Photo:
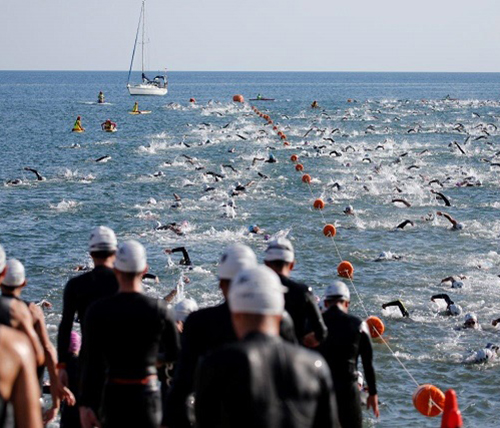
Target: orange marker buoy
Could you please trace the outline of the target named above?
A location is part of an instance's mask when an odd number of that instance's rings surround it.
[[[277,135],[281,137],[283,134],[283,132],[282,131],[278,131],[277,134]]]
[[[445,396],[443,392],[435,386],[429,384],[425,384],[419,386],[416,390],[413,395],[413,402],[414,406],[419,412],[425,416],[432,417],[437,416],[441,414],[444,407],[445,401]]]
[[[290,158],[291,161],[293,162],[297,162],[298,160],[298,156],[296,154],[292,154]]]
[[[233,96],[233,100],[234,102],[238,102],[243,103],[244,101],[244,97],[240,94],[238,94]]]
[[[461,413],[459,409],[456,394],[453,389],[448,389],[445,394],[445,400],[443,416],[442,417],[441,428],[462,428],[463,424]]]
[[[283,144],[285,146],[290,146],[290,143],[288,141],[284,141]]]
[[[282,140],[286,140],[287,138],[285,134],[283,132],[280,136],[280,137]]]
[[[323,232],[325,236],[330,237],[334,237],[336,234],[336,229],[334,225],[330,224],[326,224],[323,229]]]
[[[385,326],[381,319],[375,316],[371,316],[366,319],[366,323],[368,326],[370,334],[372,338],[376,338],[381,337],[385,330]]]
[[[273,126],[273,130],[276,130],[274,131],[278,130],[278,127],[277,126]]]
[[[351,263],[347,261],[343,261],[338,265],[337,270],[339,276],[345,278],[353,278],[354,269]]]
[[[296,171],[303,171],[304,169],[303,165],[299,163],[299,165],[298,163],[295,167]]]
[[[196,102],[195,98],[190,98],[189,102],[192,103],[196,103]]]
[[[311,181],[311,176],[308,174],[304,174],[302,177],[302,182],[305,183],[310,183]]]
[[[325,204],[323,200],[319,198],[314,201],[313,206],[315,209],[322,210],[324,208]]]
[[[273,124],[274,123],[272,119],[269,119],[267,120],[268,124]]]

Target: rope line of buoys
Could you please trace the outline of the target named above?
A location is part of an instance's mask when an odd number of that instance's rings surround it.
[[[293,153],[290,157],[290,161],[295,164],[295,171],[302,173],[301,181],[308,186],[315,210],[319,211],[323,221],[323,234],[330,239],[340,260],[337,270],[338,275],[349,280],[350,283],[366,316],[366,323],[372,338],[378,338],[387,348],[393,356],[417,387],[413,395],[413,404],[417,411],[426,416],[433,417],[442,413],[445,406],[445,396],[441,390],[434,385],[426,384],[420,385],[411,373],[382,336],[385,330],[385,326],[381,319],[375,316],[370,316],[358,291],[353,282],[354,266],[348,261],[343,258],[336,243],[335,238],[337,231],[335,226],[327,222],[323,212],[325,204],[321,198],[315,197],[311,186],[312,178],[310,174],[304,172],[305,169],[303,163],[299,163],[299,156]],[[257,108],[252,107],[255,113],[266,120],[271,124],[273,123],[269,115],[261,113]],[[281,140],[287,140],[286,135],[281,131],[277,125],[273,125],[273,130],[276,131]]]

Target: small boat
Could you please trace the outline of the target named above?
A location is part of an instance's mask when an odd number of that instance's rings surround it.
[[[141,111],[130,111],[129,114],[136,115],[145,114],[149,114],[152,112],[150,111],[145,110]]]
[[[114,128],[104,129],[105,132],[113,133],[117,131],[116,127],[112,127]]]
[[[275,99],[273,98],[267,98],[259,97],[261,98],[255,98],[249,100],[251,101],[275,101]]]
[[[144,53],[145,37],[145,0],[143,0],[142,5],[132,56],[130,66],[128,77],[127,86],[130,95],[143,95],[164,96],[168,91],[168,84],[166,72],[162,75],[155,76],[152,80],[147,77],[145,73],[144,67],[145,51]],[[137,84],[130,84],[130,79],[132,71],[140,29],[142,28],[141,45],[141,60],[142,82]]]

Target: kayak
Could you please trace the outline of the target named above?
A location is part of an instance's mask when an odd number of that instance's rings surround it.
[[[112,133],[117,131],[117,130],[116,128],[113,128],[109,129],[104,129],[105,132],[110,132]]]
[[[131,111],[128,113],[134,115],[145,114],[150,114],[151,112],[152,111],[147,111],[143,110],[145,111]]]
[[[253,98],[255,99],[250,99],[250,101],[275,101],[275,99],[269,98]]]

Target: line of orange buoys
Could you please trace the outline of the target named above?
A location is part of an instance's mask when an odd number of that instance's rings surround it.
[[[413,403],[415,408],[422,414],[429,417],[437,416],[443,413],[442,424],[442,428],[458,428],[462,426],[462,420],[458,407],[456,395],[453,390],[448,390],[446,396],[440,389],[433,385],[427,384],[419,385],[403,364],[397,357],[382,336],[385,330],[385,326],[382,320],[375,316],[368,316],[366,321],[370,334],[372,338],[379,338],[388,348],[416,384],[417,388],[413,395]],[[274,123],[269,114],[264,113],[258,110],[254,105],[250,107],[257,115],[265,120],[269,125],[273,125],[273,129],[282,142],[284,146],[289,146],[286,134]],[[354,267],[351,262],[344,260],[340,257],[341,261],[337,267],[337,272],[339,276],[350,280],[353,287]],[[309,186],[312,195],[311,183],[312,179],[311,175],[307,173],[303,173],[305,168],[301,162],[297,154],[292,154],[289,159],[295,166],[295,170],[302,173],[301,181]],[[335,245],[334,238],[338,232],[333,224],[329,224],[325,222],[323,229],[323,234],[327,237],[331,238]],[[319,210],[323,210],[325,206],[325,202],[320,198],[316,198],[313,202],[314,209]],[[240,95],[235,95],[233,99],[236,102],[243,102],[243,97]]]

